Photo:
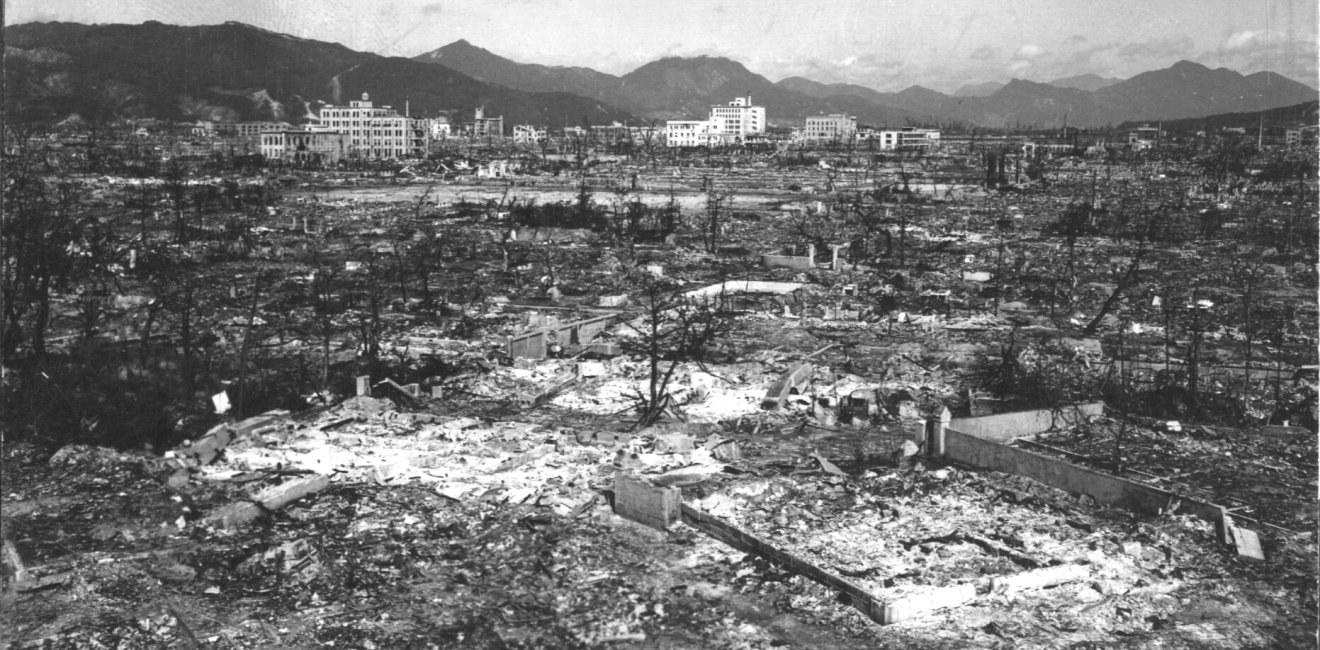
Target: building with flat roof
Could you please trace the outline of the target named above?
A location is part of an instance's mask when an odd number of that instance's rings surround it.
[[[718,105],[711,107],[709,117],[711,124],[711,132],[717,136],[722,144],[735,144],[743,142],[747,136],[764,133],[766,125],[765,107],[753,105],[750,96],[739,97],[725,105]]]
[[[475,108],[473,121],[465,125],[467,134],[472,137],[480,139],[491,138],[503,138],[504,121],[502,116],[492,117],[485,117],[485,106]]]
[[[830,114],[832,115],[808,116],[805,120],[805,125],[800,137],[804,140],[815,142],[845,142],[857,133],[857,118],[842,114]]]
[[[333,164],[345,159],[349,154],[348,136],[335,130],[310,128],[298,129],[292,128],[263,132],[259,135],[260,154],[268,161],[282,161],[288,164],[302,165],[307,164]]]
[[[727,104],[712,106],[707,119],[698,121],[667,121],[665,131],[666,145],[670,147],[683,147],[725,144],[740,144],[766,132],[766,107],[753,105],[750,96],[736,98]]]
[[[711,133],[711,124],[709,120],[687,121],[672,121],[667,121],[664,134],[666,147],[685,147],[708,146],[718,143],[719,138]]]
[[[882,150],[903,150],[926,149],[938,147],[941,142],[941,134],[940,130],[911,127],[905,127],[901,129],[865,130],[859,133],[859,139],[872,141],[876,143],[875,147]]]
[[[361,100],[351,101],[348,106],[327,105],[321,108],[318,120],[320,126],[342,133],[348,138],[349,156],[373,159],[385,159],[420,158],[426,155],[430,138],[430,120],[413,119],[406,115],[400,115],[393,107],[375,105],[364,92]]]

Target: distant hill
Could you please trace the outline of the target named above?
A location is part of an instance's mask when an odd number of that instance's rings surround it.
[[[456,120],[466,118],[477,105],[511,123],[555,125],[706,117],[710,106],[748,95],[765,108],[771,123],[798,124],[808,115],[845,112],[872,126],[957,123],[990,127],[1102,126],[1130,120],[1171,120],[1225,113],[1265,110],[1319,100],[1318,90],[1267,71],[1248,75],[1186,61],[1119,81],[1086,74],[1042,84],[1017,79],[992,90],[989,84],[966,86],[953,96],[915,85],[899,92],[881,92],[855,84],[825,84],[796,76],[774,83],[733,60],[720,57],[667,57],[618,77],[587,68],[517,63],[461,40],[409,60],[353,51],[340,45],[284,35],[238,23],[183,28],[150,21],[141,25],[84,25],[68,23],[35,23],[5,27],[6,116],[12,119],[40,118],[54,123],[74,115],[91,124],[116,117],[154,117],[177,120],[304,120],[325,102],[345,102],[367,91],[375,102],[402,107],[408,98],[413,114],[451,113]]]
[[[518,63],[471,44],[465,40],[460,40],[427,53],[412,58],[416,61],[440,65],[478,80],[528,92],[566,92],[605,101],[617,101],[618,77],[583,67],[568,67]]]
[[[1061,88],[1068,88],[1093,92],[1118,83],[1122,81],[1121,79],[1104,77],[1091,73],[1084,74],[1058,79],[1048,82],[1050,85]]]
[[[777,82],[778,86],[817,98],[825,98],[843,96],[853,96],[879,103],[885,94],[873,89],[854,84],[835,83],[827,84],[796,76],[787,78]]]
[[[1261,110],[1291,105],[1315,100],[1320,94],[1314,89],[1271,72],[1261,72],[1246,76],[1225,68],[1214,69],[1189,61],[1180,61],[1169,68],[1143,73],[1095,92],[1096,100],[1109,107],[1124,120],[1195,117],[1227,112]]]
[[[991,95],[1000,89],[1006,84],[999,82],[990,81],[977,84],[966,84],[957,89],[952,95],[956,97],[983,97]]]
[[[704,117],[710,105],[729,101],[733,97],[751,94],[755,103],[766,106],[770,121],[797,123],[808,115],[836,112],[852,113],[862,124],[898,126],[914,123],[957,123],[993,127],[1055,127],[1064,124],[1087,127],[1102,126],[1127,120],[1190,117],[1217,112],[1289,105],[1320,97],[1316,90],[1268,72],[1247,76],[1223,69],[1213,71],[1190,61],[1122,80],[1087,74],[1058,79],[1046,84],[1020,80],[969,85],[950,95],[916,85],[898,92],[882,92],[856,84],[824,83],[802,77],[790,77],[773,84],[733,60],[719,57],[670,57],[648,63],[620,78],[585,68],[554,67],[514,62],[461,40],[420,56],[416,60],[442,64],[472,77],[528,91],[558,90],[585,95],[655,120]]]
[[[140,25],[85,25],[69,23],[33,23],[5,27],[6,116],[58,121],[76,113],[82,120],[101,120],[125,117],[152,117],[173,120],[269,120],[304,121],[324,103],[342,103],[368,92],[373,101],[403,109],[406,98],[415,116],[447,111],[466,118],[477,105],[513,123],[605,122],[633,118],[628,112],[597,100],[561,92],[545,93],[526,92],[483,82],[444,67],[354,51],[336,44],[292,37],[234,22],[210,26],[174,26],[151,21]]]
[[[1164,130],[1173,133],[1189,134],[1202,130],[1212,132],[1225,128],[1244,128],[1253,133],[1262,125],[1265,129],[1294,128],[1304,126],[1314,126],[1320,124],[1320,101],[1310,101],[1299,104],[1262,111],[1239,112],[1219,114],[1202,117],[1173,120],[1166,120],[1160,123]],[[1150,120],[1139,120],[1121,123],[1118,127],[1121,131],[1154,124]]]
[[[736,97],[751,95],[756,104],[766,106],[768,119],[774,122],[798,122],[808,115],[843,112],[857,116],[861,122],[880,125],[903,125],[911,115],[843,92],[814,94],[777,84],[746,69],[741,63],[722,57],[667,57],[646,64],[623,76],[616,76],[585,68],[569,68],[516,62],[461,40],[415,57],[416,61],[444,66],[472,77],[522,90],[543,92],[554,89],[578,94],[616,105],[638,115],[653,119],[695,119],[707,117],[711,105],[727,103]]]

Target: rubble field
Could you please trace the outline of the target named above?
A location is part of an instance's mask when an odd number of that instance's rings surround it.
[[[0,446],[4,648],[1217,648],[1317,647],[1316,251],[1304,236],[1316,189],[1270,171],[1298,163],[1294,150],[1269,155],[1270,167],[1221,183],[1235,169],[1205,152],[1021,159],[1009,184],[1003,143],[961,151],[886,153],[834,149],[546,160],[473,147],[442,164],[364,171],[285,170],[235,181],[177,167],[167,180],[73,173],[59,186],[90,227],[68,245],[74,278],[50,297],[48,339],[29,365],[6,366]],[[469,172],[506,156],[508,178],[479,179]],[[117,225],[124,237],[93,241],[93,225]]]

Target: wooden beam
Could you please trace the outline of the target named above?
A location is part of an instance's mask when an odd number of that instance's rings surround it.
[[[841,577],[827,571],[786,551],[779,549],[751,534],[684,503],[681,507],[681,515],[684,522],[720,541],[740,550],[757,555],[843,594],[847,602],[877,623],[885,624],[885,605],[868,591]]]

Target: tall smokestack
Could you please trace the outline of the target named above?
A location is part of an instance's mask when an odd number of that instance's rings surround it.
[[[410,117],[410,99],[405,95],[405,117]]]

